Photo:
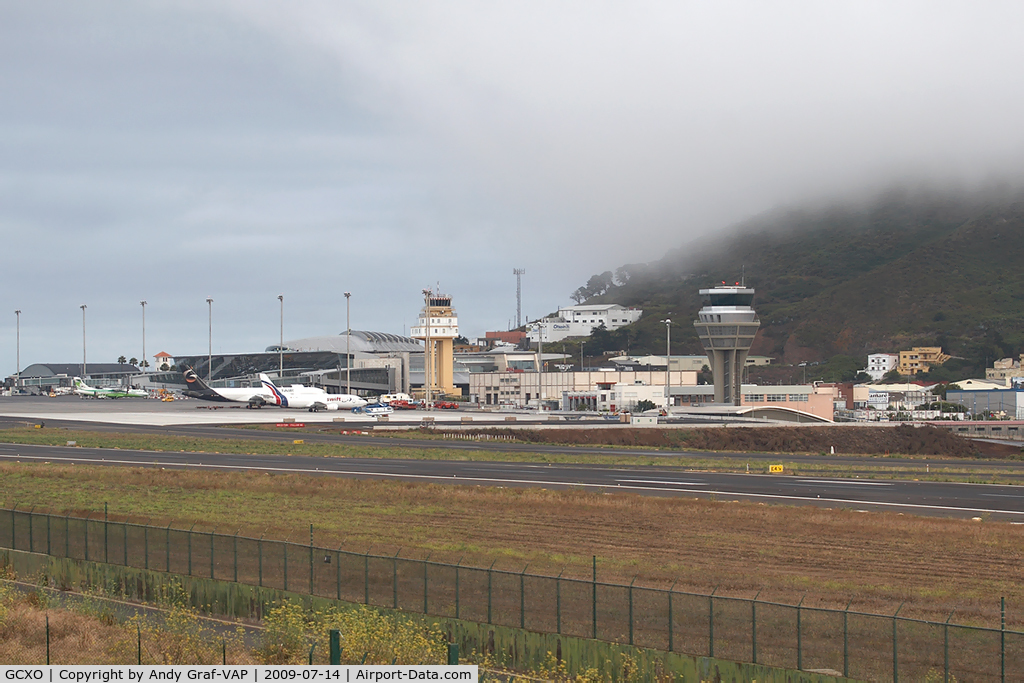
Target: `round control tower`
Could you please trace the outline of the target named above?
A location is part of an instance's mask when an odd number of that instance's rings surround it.
[[[716,403],[740,405],[742,380],[745,361],[760,323],[752,304],[754,289],[741,285],[727,286],[723,282],[722,286],[699,290],[706,303],[699,313],[699,319],[694,321],[694,326],[709,359],[714,381]]]

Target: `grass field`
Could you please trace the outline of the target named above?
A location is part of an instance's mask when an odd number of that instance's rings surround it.
[[[264,455],[299,455],[316,457],[383,458],[433,460],[548,463],[675,467],[697,470],[727,472],[755,471],[765,471],[765,463],[752,463],[741,455],[707,457],[703,455],[624,455],[610,448],[607,454],[569,453],[542,453],[389,446],[384,438],[381,445],[367,446],[330,443],[308,443],[298,444],[257,439],[199,438],[168,435],[98,432],[83,430],[21,428],[0,430],[0,441],[11,443],[62,445],[73,440],[81,447],[161,451],[221,453]],[[979,462],[978,467],[906,465],[893,465],[888,462],[893,456],[877,456],[877,465],[857,465],[855,469],[843,464],[819,464],[802,462],[782,453],[776,462],[784,465],[787,473],[812,475],[853,476],[868,478],[898,478],[941,481],[961,481],[975,483],[1020,483],[1020,473],[992,462]],[[927,456],[929,460],[942,460],[942,456]]]
[[[629,582],[636,574],[640,585],[666,586],[679,579],[678,589],[750,597],[760,590],[762,599],[794,603],[806,594],[805,605],[842,607],[853,597],[855,610],[891,613],[904,600],[902,615],[944,619],[955,607],[958,621],[998,624],[998,597],[1008,597],[1008,626],[1024,624],[1024,527],[1006,524],[724,501],[670,499],[586,492],[453,486],[248,473],[219,473],[106,467],[0,464],[5,506],[81,514],[101,512],[108,501],[112,518],[187,528],[199,520],[195,528],[305,542],[312,522],[317,545],[417,557],[431,556],[471,565],[520,570],[529,562],[532,571],[588,578],[592,554],[597,556],[601,580]]]

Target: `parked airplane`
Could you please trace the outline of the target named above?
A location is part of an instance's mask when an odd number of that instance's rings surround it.
[[[206,400],[217,401],[247,403],[249,408],[259,408],[268,403],[274,404],[274,394],[262,386],[246,388],[215,388],[211,387],[199,377],[193,368],[189,367],[183,374],[188,387],[183,393],[187,396]]]
[[[113,399],[122,398],[143,398],[148,397],[148,392],[140,389],[100,388],[93,387],[86,385],[82,379],[78,377],[73,377],[73,391],[80,396],[98,398],[109,398]]]
[[[264,388],[273,394],[273,398],[269,402],[286,408],[307,409],[311,412],[316,412],[322,410],[348,410],[360,408],[366,405],[367,401],[358,396],[349,394],[330,394],[321,388],[298,385],[280,388],[275,385],[266,374],[261,373],[260,378]]]

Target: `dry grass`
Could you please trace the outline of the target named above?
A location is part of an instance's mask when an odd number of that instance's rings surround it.
[[[518,570],[529,561],[532,571],[556,573],[566,567],[566,576],[589,577],[591,555],[597,555],[601,580],[627,582],[637,573],[641,584],[666,585],[679,578],[679,590],[709,591],[717,585],[720,594],[748,597],[763,589],[762,599],[794,603],[807,591],[807,604],[842,607],[853,596],[855,610],[889,612],[906,600],[902,615],[935,618],[957,608],[958,620],[996,622],[999,596],[1007,596],[1011,624],[1020,624],[1024,605],[1024,528],[1008,524],[751,503],[601,494],[591,492],[451,486],[248,473],[220,473],[96,467],[0,464],[6,507],[35,505],[38,510],[95,514],[109,500],[112,517],[187,528],[198,519],[198,528],[293,540],[304,539],[312,522],[317,545],[376,552],[450,559],[484,567],[497,558],[499,567]]]

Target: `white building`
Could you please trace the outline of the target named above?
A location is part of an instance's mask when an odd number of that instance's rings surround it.
[[[878,353],[880,354],[868,354],[868,366],[862,371],[870,376],[873,381],[878,381],[882,379],[886,373],[896,368],[899,362],[899,358],[898,354]]]
[[[543,343],[556,342],[569,337],[588,337],[594,329],[602,325],[610,331],[637,321],[642,315],[642,309],[629,308],[616,304],[596,304],[571,306],[559,308],[556,317],[540,319],[529,329],[528,336],[529,340],[534,343],[538,341],[538,324],[541,331],[541,339]]]

